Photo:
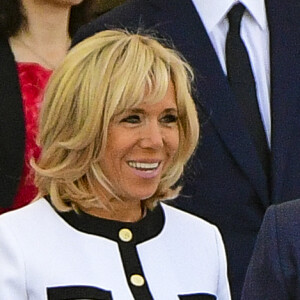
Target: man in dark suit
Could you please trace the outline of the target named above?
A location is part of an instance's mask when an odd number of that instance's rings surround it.
[[[162,36],[172,40],[175,46],[185,57],[194,69],[196,77],[196,87],[195,100],[198,106],[202,132],[202,139],[190,169],[185,175],[183,196],[175,202],[176,206],[200,216],[216,224],[222,233],[227,251],[230,280],[234,299],[239,299],[246,271],[265,211],[270,204],[283,202],[300,196],[300,54],[300,7],[298,1],[269,0],[243,1],[246,11],[241,25],[243,37],[248,48],[256,83],[258,103],[265,135],[269,162],[263,162],[260,153],[263,147],[256,144],[247,122],[247,109],[242,109],[227,77],[224,51],[226,35],[229,27],[226,16],[236,1],[158,0],[132,0],[114,9],[80,30],[74,39],[73,44],[101,30],[118,27],[131,29],[142,28],[158,32]],[[217,15],[221,20],[212,20]]]
[[[259,232],[253,255],[247,273],[243,291],[242,300],[286,300],[291,299],[296,300],[300,300],[300,206],[300,199],[272,206],[266,212],[263,223]]]

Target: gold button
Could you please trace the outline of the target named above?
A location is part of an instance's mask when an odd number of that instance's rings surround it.
[[[142,276],[138,274],[135,274],[131,276],[130,279],[131,283],[136,286],[140,286],[139,287],[144,285],[145,282],[143,277]]]
[[[122,241],[127,242],[131,241],[133,237],[133,236],[132,232],[128,229],[126,228],[124,228],[120,230],[119,233],[119,237]]]

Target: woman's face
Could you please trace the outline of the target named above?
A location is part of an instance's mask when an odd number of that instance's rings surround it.
[[[171,82],[164,98],[160,102],[153,104],[143,102],[138,106],[119,115],[114,116],[110,123],[108,130],[108,139],[105,154],[99,163],[105,175],[112,184],[115,193],[123,200],[141,200],[151,197],[156,191],[161,179],[162,174],[169,164],[171,164],[178,147],[179,141],[178,119],[174,87]]]

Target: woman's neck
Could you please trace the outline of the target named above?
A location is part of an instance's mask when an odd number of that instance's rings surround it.
[[[47,1],[39,0],[35,1],[31,0],[22,0],[26,15],[27,19],[27,30],[23,31],[25,37],[33,39],[37,43],[50,46],[53,45],[54,42],[59,44],[64,43],[66,38],[69,37],[68,31],[69,25],[69,20],[71,8],[71,5],[61,5],[57,4],[53,1]]]
[[[144,217],[144,212],[141,201],[135,202],[137,201],[123,201],[114,199],[110,201],[110,208],[85,208],[81,209],[86,213],[98,217],[117,221],[124,222],[136,222]]]
[[[51,5],[42,1],[35,1],[23,0],[27,22],[26,26],[19,31],[15,36],[10,39],[10,42],[17,61],[28,62],[36,62],[48,68],[56,68],[57,66],[64,57],[70,45],[70,38],[68,30],[69,26],[69,21],[71,6],[65,6]]]

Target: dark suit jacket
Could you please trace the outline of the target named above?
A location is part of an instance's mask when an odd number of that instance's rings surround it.
[[[257,240],[254,252],[247,273],[243,293],[242,300],[286,300],[291,299],[295,300],[300,299],[300,200],[296,200],[278,205],[271,206],[267,211],[260,231]]]
[[[272,133],[271,181],[266,177],[240,110],[233,95],[203,24],[190,0],[132,0],[114,9],[83,28],[76,34],[73,44],[99,31],[116,27],[125,27],[132,29],[139,27],[154,30],[173,41],[174,45],[185,57],[193,67],[196,75],[196,87],[195,100],[199,110],[202,138],[197,152],[185,177],[183,194],[187,197],[181,197],[176,201],[175,205],[215,223],[222,232],[227,250],[230,276],[234,299],[239,299],[245,274],[252,252],[258,231],[266,209],[272,203],[278,203],[300,197],[300,41],[300,6],[298,0],[266,0],[267,14],[270,34]]]
[[[6,208],[12,205],[13,200],[17,190],[22,171],[24,159],[25,135],[24,118],[21,95],[18,76],[16,65],[13,54],[8,43],[7,39],[0,37],[0,144],[0,208]]]

